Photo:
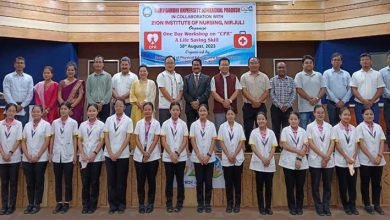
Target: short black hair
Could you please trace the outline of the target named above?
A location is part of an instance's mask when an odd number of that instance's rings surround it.
[[[192,66],[194,62],[199,62],[200,64],[200,66],[202,66],[202,62],[201,59],[197,58],[196,58],[192,60]]]
[[[362,109],[361,114],[364,114],[366,111],[371,110],[374,114],[374,112],[373,108],[367,105],[364,105]]]
[[[14,103],[8,103],[5,107],[6,112],[10,107],[15,107],[15,109],[17,109],[17,105]]]
[[[97,57],[98,58],[102,58],[102,62],[104,62],[104,57],[101,55],[96,55],[94,58],[94,63]]]
[[[175,56],[169,55],[165,57],[164,61],[165,63],[167,59],[171,58],[176,62],[175,58],[173,57]]]
[[[311,60],[314,64],[314,58],[310,55],[304,55],[302,58],[302,63],[306,62],[304,61],[308,59]]]
[[[143,69],[143,67],[147,69],[147,65],[143,64],[138,67],[138,73],[142,67]]]
[[[222,61],[227,61],[228,63],[229,64],[230,64],[230,60],[226,57],[222,57],[219,61],[219,64],[220,66]]]
[[[360,54],[360,58],[364,57],[368,57],[371,61],[371,55],[370,54],[365,52],[365,53]]]
[[[248,66],[249,64],[251,59],[256,59],[259,63],[260,61],[261,60],[257,57],[250,57],[248,60]]]
[[[336,52],[331,55],[331,59],[335,58],[336,57],[340,57],[342,61],[343,57],[342,54],[337,52]]]
[[[41,112],[43,112],[43,106],[41,105],[35,105],[32,107],[32,111],[33,110],[36,108],[40,109]]]
[[[143,108],[145,108],[145,106],[149,106],[147,105],[151,106],[152,110],[154,110],[154,106],[152,102],[146,102],[143,104]]]

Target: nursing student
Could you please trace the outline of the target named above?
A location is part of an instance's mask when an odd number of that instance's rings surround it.
[[[98,106],[95,104],[90,104],[87,108],[87,113],[88,119],[80,124],[78,135],[78,148],[82,186],[82,214],[91,214],[96,212],[99,195],[99,188],[101,169],[104,159],[103,153],[104,135],[104,123],[97,119],[98,111]]]
[[[55,192],[57,205],[53,211],[53,214],[61,213],[62,214],[67,213],[70,207],[69,204],[72,199],[72,191],[73,169],[77,159],[77,143],[78,125],[77,121],[73,119],[69,116],[71,105],[69,102],[63,102],[60,106],[60,117],[52,122],[52,135],[50,149],[50,155],[53,166],[55,178]],[[65,185],[65,198],[63,198],[63,178]]]
[[[314,114],[315,120],[307,126],[307,134],[309,146],[310,148],[308,157],[309,169],[311,176],[311,181],[312,195],[316,211],[319,216],[331,216],[332,214],[330,210],[331,188],[332,179],[334,164],[334,158],[333,154],[334,150],[334,142],[331,142],[331,136],[332,126],[328,123],[324,121],[325,115],[325,108],[321,105],[316,105],[314,108]],[[319,188],[321,180],[322,177],[323,189],[323,198],[321,199]]]
[[[175,212],[179,212],[182,210],[185,197],[184,192],[184,172],[187,159],[188,130],[185,122],[179,118],[181,110],[180,104],[177,102],[172,102],[169,107],[169,111],[172,117],[164,122],[161,128],[161,143],[164,149],[162,161],[164,162],[166,181],[165,191],[166,199],[166,211],[169,213]],[[177,207],[173,208],[173,203],[172,199],[173,195],[173,185],[174,177],[176,177],[177,185],[177,201],[176,206]]]
[[[350,124],[351,118],[351,113],[347,107],[342,107],[339,112],[340,122],[332,128],[332,139],[335,143],[335,159],[336,173],[338,178],[339,186],[339,190],[340,196],[344,211],[348,215],[360,215],[356,207],[356,187],[357,175],[358,167],[360,166],[359,161],[357,158],[358,154],[358,141],[356,129],[353,125]]]
[[[107,175],[108,196],[109,208],[109,214],[113,214],[116,212],[119,214],[123,214],[126,208],[127,177],[128,177],[129,168],[130,146],[129,146],[131,135],[133,132],[133,125],[132,121],[128,116],[124,114],[125,104],[123,100],[116,100],[114,106],[115,110],[115,114],[107,118],[104,129],[105,143],[105,147],[104,152]]]
[[[291,112],[288,118],[289,126],[284,128],[281,133],[280,145],[283,149],[281,153],[279,162],[279,166],[283,167],[283,172],[284,172],[288,206],[290,215],[303,215],[304,186],[306,177],[306,173],[308,169],[308,163],[306,155],[308,149],[307,136],[306,131],[301,127],[299,127],[300,118],[298,113],[294,112]]]
[[[265,112],[259,112],[256,118],[258,127],[252,131],[250,136],[249,143],[252,149],[252,155],[249,168],[255,172],[256,178],[256,190],[258,202],[258,209],[261,215],[272,215],[273,213],[271,207],[272,191],[273,177],[276,170],[274,155],[275,151],[275,147],[279,145],[278,144],[276,137],[273,131],[267,128],[267,118]]]
[[[227,121],[222,124],[219,129],[218,133],[218,137],[222,151],[222,165],[224,174],[226,195],[227,203],[226,212],[229,213],[240,213],[241,197],[241,184],[243,168],[244,157],[245,143],[245,135],[242,125],[235,121],[236,114],[231,107],[226,113],[226,117]]]
[[[212,183],[214,167],[215,157],[215,143],[217,136],[215,125],[207,119],[208,114],[208,110],[207,105],[201,104],[198,109],[199,119],[192,123],[190,129],[190,138],[193,149],[191,156],[191,160],[194,164],[196,181],[197,201],[198,203],[197,212],[201,214],[204,210],[207,214],[212,212],[211,204],[212,190]]]
[[[32,109],[31,116],[32,114],[32,120],[25,125],[23,132],[22,151],[23,151],[22,164],[27,186],[28,205],[23,214],[35,214],[39,212],[44,190],[45,178],[45,174],[48,162],[48,147],[50,143],[51,131],[51,127],[50,123],[42,119],[44,112],[43,106],[35,105]]]
[[[384,215],[384,212],[380,205],[380,198],[382,185],[381,184],[383,169],[386,163],[383,153],[384,151],[384,147],[385,135],[380,125],[374,122],[374,112],[372,108],[368,107],[363,107],[362,112],[363,118],[363,122],[358,125],[356,129],[359,140],[359,145],[360,149],[359,154],[361,185],[361,191],[364,208],[369,214],[374,214],[375,210],[379,215]],[[372,196],[371,200],[374,207],[371,206],[369,191],[370,193],[370,181],[371,183],[371,190]]]
[[[2,208],[0,211],[0,215],[11,215],[15,210],[17,194],[18,178],[19,169],[21,158],[20,144],[22,140],[22,134],[23,130],[21,122],[16,120],[15,118],[17,107],[14,103],[10,103],[5,106],[5,119],[0,122],[0,167],[1,189]]]
[[[138,121],[134,131],[136,138],[136,147],[134,153],[134,160],[137,179],[137,189],[139,205],[139,209],[138,210],[140,214],[149,213],[153,212],[156,192],[156,177],[159,165],[160,153],[159,139],[160,131],[160,123],[153,117],[154,107],[153,103],[149,102],[145,102],[142,107],[144,118]],[[145,206],[145,195],[146,179],[148,184],[147,203]]]

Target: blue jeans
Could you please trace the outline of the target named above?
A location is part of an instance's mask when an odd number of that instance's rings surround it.
[[[24,128],[25,124],[27,124],[29,121],[29,106],[26,106],[24,109],[25,113],[26,112],[24,116],[21,116],[17,115],[16,114],[15,119],[21,122]]]
[[[300,120],[299,126],[306,130],[308,124],[309,124],[314,121],[315,118],[314,117],[313,112],[299,112]]]
[[[361,124],[359,123],[363,122],[363,117],[362,110],[364,105],[360,103],[356,103],[355,106],[355,113],[357,124]],[[374,114],[374,121],[375,123],[379,123],[379,108],[378,103],[375,103],[372,107]]]
[[[388,144],[390,141],[390,99],[385,98],[384,101],[384,116],[386,124],[387,129],[386,132],[386,137]]]

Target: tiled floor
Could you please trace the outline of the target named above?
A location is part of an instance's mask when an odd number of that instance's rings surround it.
[[[18,209],[13,215],[7,216],[0,216],[1,220],[5,219],[22,220],[26,219],[43,220],[43,219],[58,220],[99,219],[113,219],[117,220],[126,219],[126,220],[133,219],[153,219],[157,220],[172,219],[195,219],[199,220],[214,219],[234,219],[241,220],[245,219],[249,220],[256,219],[263,219],[272,220],[281,219],[285,220],[290,219],[308,220],[315,219],[355,219],[363,220],[367,219],[371,220],[382,219],[388,219],[390,212],[390,207],[386,207],[385,211],[389,215],[381,216],[377,214],[373,215],[369,215],[360,208],[359,207],[360,215],[358,216],[348,216],[340,209],[332,209],[333,214],[332,217],[321,217],[317,216],[312,208],[304,210],[304,215],[300,216],[291,216],[286,209],[274,209],[274,215],[270,216],[261,216],[255,208],[243,208],[239,214],[229,214],[225,213],[224,208],[214,208],[212,213],[208,214],[203,213],[199,215],[194,208],[185,208],[179,213],[174,213],[170,214],[166,213],[164,209],[158,208],[152,214],[142,215],[138,214],[137,209],[127,209],[125,213],[121,215],[117,214],[109,215],[107,208],[101,208],[91,215],[82,215],[79,208],[70,209],[70,211],[66,214],[59,214],[55,215],[51,214],[52,209],[46,208],[42,209],[37,215],[27,215],[23,214],[23,209]]]

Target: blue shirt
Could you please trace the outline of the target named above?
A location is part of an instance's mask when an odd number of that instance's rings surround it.
[[[327,95],[327,99],[331,101],[336,103],[340,101],[347,103],[350,99],[352,95],[351,90],[350,84],[351,76],[347,71],[340,69],[339,71],[335,71],[332,67],[331,69],[326,70],[323,75],[325,79],[327,91],[326,90]]]
[[[383,78],[383,80],[385,84],[384,92],[383,94],[383,98],[385,98],[390,99],[390,66],[388,66],[383,68],[378,72],[380,72]]]

